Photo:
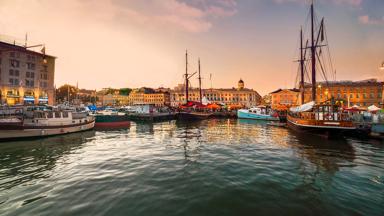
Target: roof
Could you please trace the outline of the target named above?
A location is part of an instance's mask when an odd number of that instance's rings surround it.
[[[28,53],[37,55],[42,56],[44,56],[52,58],[57,58],[57,57],[45,54],[31,50],[30,50],[27,48],[26,47],[14,44],[12,44],[2,41],[0,41],[0,51],[4,48],[9,49],[6,51],[11,51],[13,50]]]
[[[280,89],[282,88],[279,89],[274,91],[269,94],[271,94],[278,93],[282,91],[286,90],[294,92],[300,92],[300,90],[295,88],[291,89]]]

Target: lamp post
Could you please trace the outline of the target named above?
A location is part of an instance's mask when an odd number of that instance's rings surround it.
[[[321,88],[322,90],[322,86],[320,83],[318,86],[319,90],[319,94],[320,98],[319,97],[320,101],[318,102],[322,103],[322,93]]]

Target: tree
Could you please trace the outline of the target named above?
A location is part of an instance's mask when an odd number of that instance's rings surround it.
[[[76,96],[78,89],[74,86],[66,84],[56,89],[56,100],[59,102],[70,101],[76,98]],[[68,99],[68,95],[69,93],[69,97]]]
[[[129,95],[132,90],[131,88],[121,88],[119,92],[120,95]]]

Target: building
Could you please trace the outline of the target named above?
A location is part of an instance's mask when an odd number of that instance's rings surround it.
[[[40,54],[40,52],[32,51],[25,46],[16,44],[16,42],[10,43],[4,41],[0,41],[0,100],[2,104],[14,105],[17,104],[54,104],[55,100],[54,75],[55,71],[55,57],[45,54],[45,47]]]
[[[129,103],[129,96],[125,95],[121,95],[117,93],[111,94],[113,93],[108,93],[110,94],[103,95],[99,95],[97,96],[100,100],[101,98],[101,104],[105,106],[124,105],[128,105]]]
[[[278,107],[280,105],[291,106],[295,106],[300,104],[299,99],[300,91],[297,89],[279,89],[275,91],[270,93],[271,99],[270,103],[272,108],[274,109]]]
[[[383,88],[384,82],[380,82],[375,79],[367,79],[369,80],[353,81],[341,81],[321,82],[317,83],[316,100],[319,102],[324,102],[328,101],[333,97],[337,101],[345,106],[351,106],[356,105],[364,107],[367,107],[371,105],[381,106],[383,103]],[[311,86],[308,84],[305,89],[305,102],[311,101]]]
[[[170,105],[170,94],[168,90],[163,88],[155,90],[155,89],[148,88],[142,87],[144,88],[135,89],[130,92],[129,97],[129,105],[136,105],[151,104],[157,106],[157,107],[168,106]]]
[[[231,105],[240,105],[244,106],[249,107],[255,106],[261,103],[262,98],[256,90],[245,88],[244,81],[240,79],[237,88],[229,88],[227,89],[223,88],[217,89],[202,89],[202,97],[213,103]],[[186,101],[185,89],[185,85],[180,84],[171,91],[171,106],[178,106],[185,103]],[[189,88],[189,101],[199,101],[200,94],[198,88]]]

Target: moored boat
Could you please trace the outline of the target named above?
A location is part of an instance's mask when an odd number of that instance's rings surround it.
[[[293,129],[301,132],[305,132],[317,135],[324,136],[329,138],[356,131],[357,129],[350,116],[348,113],[344,113],[340,107],[331,104],[317,105],[316,106],[314,102],[310,102],[299,107],[291,108],[288,114],[287,119],[287,123],[289,127]]]
[[[213,114],[213,113],[202,112],[190,111],[191,112],[185,111],[183,111],[178,113],[178,119],[181,120],[202,120],[210,118]]]
[[[102,129],[112,129],[129,128],[130,126],[130,122],[129,117],[126,113],[120,112],[118,110],[111,108],[107,108],[107,109],[97,112],[94,114],[95,118],[95,128]]]
[[[247,119],[262,120],[275,121],[279,121],[279,119],[278,114],[272,111],[266,107],[264,106],[260,106],[256,107],[248,109],[239,109],[237,112],[237,114],[238,118]]]
[[[15,116],[2,116],[0,123],[0,141],[13,139],[36,138],[69,133],[84,131],[92,129],[95,124],[95,118],[83,112],[80,113],[66,110],[50,110],[34,109],[33,107],[23,108],[23,112]]]

